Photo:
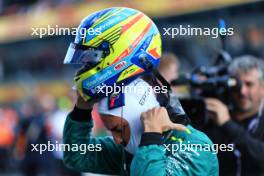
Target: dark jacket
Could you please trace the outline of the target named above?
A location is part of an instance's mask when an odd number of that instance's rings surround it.
[[[219,165],[220,175],[224,176],[233,175],[251,176],[252,175],[256,176],[260,175],[264,175],[264,141],[263,137],[256,137],[255,131],[257,131],[253,129],[258,129],[258,125],[260,125],[259,121],[260,117],[255,115],[243,121],[239,122],[231,120],[226,123],[221,127],[218,127],[212,124],[213,123],[209,124],[205,131],[214,143],[219,144],[229,144],[234,143],[234,151],[232,152],[223,151],[218,153]],[[255,128],[252,127],[252,125],[255,121]]]

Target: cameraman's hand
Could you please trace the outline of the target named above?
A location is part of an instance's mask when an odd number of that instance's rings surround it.
[[[187,129],[184,125],[178,124],[173,123],[170,119],[168,115],[167,110],[163,107],[157,107],[159,108],[154,108],[142,113],[141,116],[141,120],[143,124],[144,128],[144,132],[156,132],[161,133],[166,131],[175,129],[176,130],[183,131],[187,131]]]
[[[218,126],[222,126],[225,123],[230,120],[230,116],[229,111],[226,105],[219,100],[214,98],[208,98],[205,100],[207,107],[208,112],[209,110],[209,118],[211,118]]]

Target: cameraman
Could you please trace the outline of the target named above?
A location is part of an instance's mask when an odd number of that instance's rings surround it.
[[[261,60],[249,55],[247,56],[239,57],[234,60],[229,67],[229,72],[230,74],[239,78],[241,82],[241,88],[239,92],[235,92],[230,96],[234,102],[234,110],[230,113],[227,106],[219,100],[214,98],[207,98],[206,101],[207,108],[209,112],[209,117],[212,118],[214,123],[218,127],[211,125],[205,130],[214,143],[219,144],[227,144],[234,143],[234,152],[225,152],[223,151],[219,153],[220,175],[262,175],[264,166],[264,138],[262,134],[263,130],[261,126],[263,117],[262,108],[262,104],[264,76],[264,62]]]

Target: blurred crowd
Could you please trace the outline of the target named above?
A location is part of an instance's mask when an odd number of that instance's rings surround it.
[[[22,1],[18,0],[0,0],[0,15],[9,15],[14,14],[29,13],[33,11],[39,11],[50,8],[50,7],[68,5],[83,2],[89,2],[93,0],[90,0],[47,0],[43,1],[39,0],[26,0]]]
[[[230,48],[230,54],[232,54],[232,56],[238,56],[246,53],[250,53],[258,57],[263,58],[264,58],[264,28],[262,27],[258,27],[254,25],[250,25],[252,26],[248,26],[244,34],[244,35],[238,33],[238,32],[234,35],[228,40],[232,41],[230,42],[228,48]]]
[[[55,98],[55,96],[50,94],[44,94],[27,98],[21,102],[16,102],[11,105],[0,105],[0,170],[2,174],[10,174],[11,170],[13,174],[17,173],[30,176],[42,174],[47,175],[79,175],[81,174],[67,169],[62,162],[62,150],[46,151],[41,154],[38,152],[33,150],[32,144],[48,144],[48,141],[53,144],[57,143],[62,144],[62,137],[64,121],[66,116],[73,107],[75,92],[71,91],[68,95]],[[95,116],[96,126],[93,133],[96,135],[105,135],[105,132],[99,119]]]

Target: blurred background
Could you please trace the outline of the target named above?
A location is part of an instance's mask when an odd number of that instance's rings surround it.
[[[218,27],[219,18],[225,19],[228,27],[234,28],[234,35],[226,37],[226,49],[232,57],[247,54],[251,54],[264,59],[264,1],[242,0],[167,0],[160,1],[156,0],[117,0],[113,1],[105,0],[23,0],[0,0],[0,175],[81,175],[65,168],[61,162],[62,154],[58,152],[47,152],[41,155],[37,153],[30,152],[30,144],[43,143],[50,141],[56,141],[61,142],[63,125],[67,113],[73,108],[75,100],[75,92],[71,89],[73,85],[72,79],[76,68],[62,64],[69,43],[73,41],[74,37],[69,35],[37,37],[31,35],[32,28],[52,26],[67,27],[77,27],[81,19],[93,12],[109,7],[122,6],[134,8],[142,11],[152,18],[162,33],[164,33],[163,28],[174,27],[181,25],[190,25],[194,27]],[[221,48],[221,39],[208,36],[176,36],[172,38],[168,36],[163,36],[163,51],[172,52],[176,54],[181,64],[180,73],[186,73],[196,67],[204,65],[209,66],[214,62]],[[94,134],[98,136],[106,134],[99,119],[97,119]]]

